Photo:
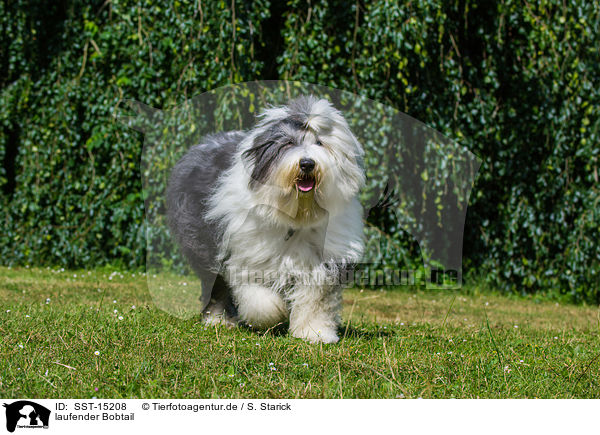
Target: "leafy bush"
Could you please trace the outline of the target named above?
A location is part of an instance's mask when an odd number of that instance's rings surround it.
[[[354,92],[396,107],[477,153],[483,161],[467,213],[464,256],[470,270],[506,290],[525,292],[545,291],[568,294],[573,300],[600,302],[600,248],[597,242],[600,225],[598,180],[600,75],[600,7],[597,2],[548,0],[532,4],[505,0],[486,6],[468,0],[457,2],[420,1],[324,2],[214,1],[189,3],[176,1],[160,6],[148,1],[123,0],[93,4],[74,0],[53,3],[19,0],[0,3],[0,146],[3,219],[0,248],[4,264],[33,263],[85,266],[116,262],[132,267],[144,264],[143,205],[139,170],[142,136],[111,119],[127,99],[135,99],[160,109],[174,106],[199,93],[230,83],[262,79],[302,80]],[[409,242],[401,242],[394,258],[417,255]],[[393,234],[393,219],[377,216],[376,225]]]

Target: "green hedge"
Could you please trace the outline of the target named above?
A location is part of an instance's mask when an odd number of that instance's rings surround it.
[[[484,160],[468,208],[464,256],[470,270],[503,289],[521,292],[547,291],[567,294],[574,300],[600,301],[600,248],[597,242],[600,224],[598,180],[600,76],[600,7],[597,2],[556,0],[528,3],[505,0],[484,6],[470,1],[443,2],[439,1],[304,2],[246,1],[172,2],[159,6],[149,1],[52,2],[16,0],[0,2],[0,145],[3,231],[0,235],[2,264],[34,263],[81,267],[110,263],[139,268],[144,262],[143,205],[139,172],[142,135],[115,122],[112,116],[123,107],[123,99],[135,99],[157,108],[173,107],[201,92],[230,83],[263,79],[301,80],[354,92],[396,107],[472,150]],[[378,217],[382,230],[393,232],[392,220]],[[409,242],[405,255],[416,255]]]

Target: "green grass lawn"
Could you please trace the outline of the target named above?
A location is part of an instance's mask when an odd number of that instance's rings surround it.
[[[258,334],[245,328],[205,327],[198,317],[183,321],[154,308],[144,275],[121,272],[115,274],[108,271],[69,271],[0,268],[0,393],[1,397],[74,398],[519,398],[600,398],[600,313],[597,307],[564,305],[553,302],[486,294],[473,287],[460,291],[428,291],[409,288],[383,291],[351,290],[345,291],[343,339],[335,345],[312,345],[286,335],[285,328]]]

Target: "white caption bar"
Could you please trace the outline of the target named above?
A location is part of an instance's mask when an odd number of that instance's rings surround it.
[[[112,435],[138,433],[202,433],[206,431],[233,434],[281,434],[302,432],[311,434],[328,433],[360,433],[370,435],[389,433],[445,434],[450,433],[470,434],[571,433],[599,433],[597,418],[598,401],[590,400],[358,400],[180,400],[160,399],[94,400],[2,399],[1,433],[11,432],[18,435],[37,434],[108,434]]]

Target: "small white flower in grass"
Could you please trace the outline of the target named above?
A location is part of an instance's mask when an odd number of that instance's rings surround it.
[[[463,338],[463,342],[466,342],[468,340],[464,339]]]
[[[485,302],[485,306],[488,306],[489,304],[489,302]]]
[[[520,363],[524,363],[524,359],[523,361],[521,358]]]
[[[245,338],[240,339],[243,341],[244,341],[247,339]]]
[[[95,356],[99,356],[100,354],[100,352],[99,351],[95,351],[94,354]]]
[[[183,286],[187,286],[187,283],[185,282],[183,282]]]
[[[119,320],[123,320],[124,318],[122,315],[118,317]]]
[[[274,366],[274,363],[270,362],[269,365],[270,366]]]
[[[48,374],[48,369],[46,369],[45,374],[46,377]]]
[[[5,311],[8,313],[9,313],[12,311],[9,309]]]
[[[132,304],[131,309],[136,309],[136,307],[137,306],[133,305]]]
[[[509,373],[512,371],[508,365],[504,367],[504,372]]]
[[[259,343],[255,343],[256,346],[259,347],[260,347],[260,344]]]
[[[74,274],[73,277],[76,278],[77,278],[77,274]]]
[[[307,364],[309,363],[303,363],[302,365],[306,367],[310,366]]]
[[[111,280],[112,280],[113,276],[112,278],[112,274],[111,277],[110,275],[108,279]]]
[[[278,370],[274,367],[271,367],[272,372],[273,371],[274,371]]]
[[[553,338],[556,340],[559,338],[556,336]]]
[[[403,326],[404,326],[404,322],[401,322],[400,325]]]
[[[51,299],[49,298],[47,298],[45,303],[48,304],[50,303]]]
[[[30,318],[30,315],[25,315],[26,318]]]
[[[18,347],[22,349],[25,347],[21,344],[19,344]]]
[[[116,310],[115,308],[113,312],[116,314],[118,312],[117,308]]]
[[[113,304],[117,303],[117,300],[113,300]]]
[[[96,290],[99,292],[103,291],[99,288]]]
[[[520,327],[518,325],[514,325],[514,328],[517,329]]]
[[[447,352],[450,356],[452,353],[452,351]]]

